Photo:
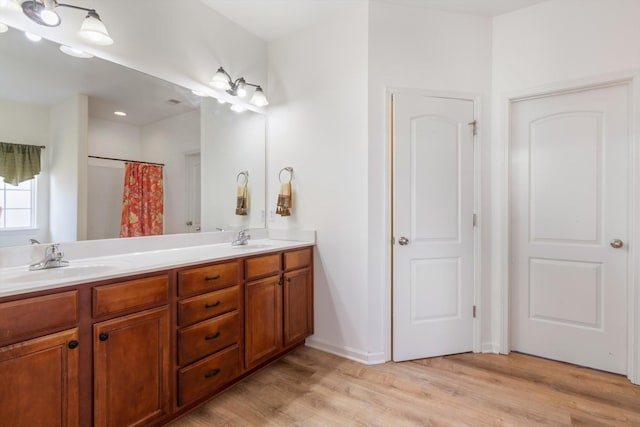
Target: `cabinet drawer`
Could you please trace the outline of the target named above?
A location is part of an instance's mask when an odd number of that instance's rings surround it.
[[[152,277],[96,287],[93,288],[93,316],[96,317],[111,314],[168,301],[168,277],[166,275]]]
[[[225,313],[235,310],[239,307],[240,301],[240,286],[236,286],[229,288],[186,299],[178,303],[178,322],[179,326],[185,326]]]
[[[239,375],[240,371],[240,354],[238,346],[236,345],[179,371],[178,377],[179,385],[179,405],[183,405],[194,401],[197,399],[211,394]]]
[[[281,254],[273,254],[264,256],[247,259],[245,262],[246,279],[250,279],[279,273],[281,266]]]
[[[292,251],[284,253],[284,269],[287,270],[295,269],[309,266],[311,263],[311,256],[312,252],[311,248],[304,248],[306,249]]]
[[[183,296],[212,291],[236,285],[240,279],[239,262],[232,262],[182,271],[178,273],[178,295]]]
[[[0,304],[0,342],[7,342],[21,337],[32,336],[44,331],[73,325],[78,322],[78,292],[74,290],[55,294],[24,299]]]
[[[239,341],[241,329],[239,313],[234,311],[183,329],[178,332],[178,350],[179,364],[183,366],[222,349]]]

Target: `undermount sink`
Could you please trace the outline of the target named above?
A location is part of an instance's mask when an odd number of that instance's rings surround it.
[[[102,264],[84,264],[74,265],[73,261],[69,266],[57,268],[53,268],[34,271],[16,271],[0,276],[0,280],[5,283],[27,283],[39,281],[46,281],[64,279],[70,279],[97,274],[103,274],[118,268],[118,265]]]
[[[252,243],[250,242],[246,245],[241,245],[231,246],[234,248],[239,249],[256,250],[263,249],[267,249],[275,247],[275,245],[274,244],[262,243]]]

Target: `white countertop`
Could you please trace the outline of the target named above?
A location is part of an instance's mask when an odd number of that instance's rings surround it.
[[[27,264],[14,267],[0,268],[0,297],[64,287],[72,285],[157,271],[266,253],[313,245],[314,241],[298,240],[258,239],[260,240],[250,240],[247,246],[233,246],[228,243],[222,243],[166,249],[70,260],[70,265],[66,267],[33,271],[29,271]]]

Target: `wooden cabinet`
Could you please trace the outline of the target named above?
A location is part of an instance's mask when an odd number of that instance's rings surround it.
[[[78,371],[78,329],[74,329],[52,334],[0,348],[0,424],[13,427],[53,426],[68,427],[78,426],[79,402]]]
[[[239,260],[183,270],[178,273],[178,296],[196,295],[178,301],[177,307],[178,319],[177,343],[178,371],[178,406],[192,403],[216,392],[240,375],[241,371],[241,352],[243,332],[241,294],[241,268],[242,262]]]
[[[92,287],[92,317],[99,319],[108,315],[123,314],[137,310],[133,313],[94,323],[92,330],[93,339],[94,427],[119,427],[155,424],[170,413],[171,405],[170,372],[170,313],[168,304],[169,292],[169,282],[167,273],[155,276],[100,286]],[[159,304],[163,305],[153,308],[148,308]]]
[[[285,349],[300,343],[313,332],[313,313],[312,260],[311,247],[279,254],[256,257],[248,260],[245,265],[247,278],[245,300],[245,367],[250,369],[267,361]],[[265,275],[271,276],[256,280],[249,280],[253,277],[259,277]]]
[[[118,427],[153,424],[170,413],[170,397],[169,378],[170,372],[169,307],[160,307],[98,323],[93,326],[94,356],[94,426]]]
[[[285,347],[298,343],[313,333],[313,294],[311,268],[305,268],[293,271],[284,273],[283,293],[284,293],[283,327],[284,333],[283,338]]]
[[[299,345],[313,332],[313,274],[312,247],[269,253],[121,278],[74,285],[56,290],[0,298],[0,424],[15,427],[49,426],[70,427],[93,425],[99,427],[160,426],[185,413]]]

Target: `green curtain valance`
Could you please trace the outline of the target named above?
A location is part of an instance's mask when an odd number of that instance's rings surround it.
[[[21,182],[31,179],[41,172],[41,147],[39,146],[0,142],[0,176],[3,177],[5,182],[12,185],[17,185]]]

